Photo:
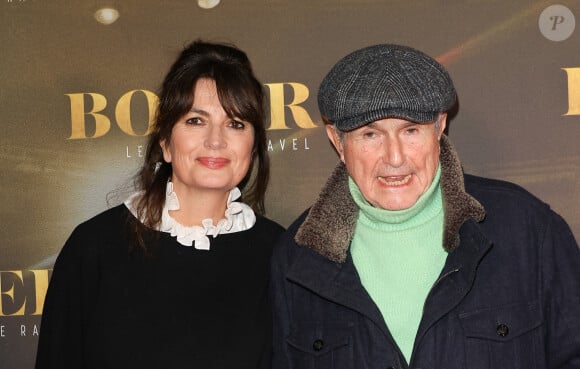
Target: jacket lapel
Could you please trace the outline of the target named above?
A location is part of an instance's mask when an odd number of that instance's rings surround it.
[[[375,304],[368,304],[372,300],[362,285],[358,274],[354,266],[350,253],[347,253],[345,262],[339,263],[330,260],[306,248],[302,248],[297,258],[286,275],[287,279],[307,289],[325,299],[328,299],[365,315],[379,326],[384,333],[390,335],[388,331],[381,313],[378,309]]]
[[[441,318],[459,304],[471,289],[474,282],[477,267],[482,259],[492,246],[491,242],[480,232],[479,227],[474,221],[467,221],[461,229],[462,245],[448,255],[446,262],[438,280],[435,282],[426,300],[423,311],[423,316],[417,334],[414,346],[419,345],[422,338],[431,326],[432,326]]]

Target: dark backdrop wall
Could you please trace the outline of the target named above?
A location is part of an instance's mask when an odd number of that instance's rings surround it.
[[[466,172],[515,181],[543,199],[567,219],[578,239],[580,227],[580,35],[574,24],[580,13],[580,1],[484,0],[416,1],[345,0],[223,0],[215,9],[201,9],[195,0],[154,1],[150,0],[2,0],[0,4],[0,173],[0,368],[32,368],[42,306],[54,258],[76,224],[123,200],[130,191],[131,177],[141,163],[149,120],[155,106],[155,93],[168,67],[183,46],[194,39],[234,42],[248,53],[268,92],[271,113],[269,136],[273,168],[268,200],[268,215],[286,226],[313,201],[337,160],[325,136],[316,105],[317,88],[324,75],[339,58],[356,49],[375,43],[401,43],[426,51],[448,67],[459,93],[459,110],[450,123],[449,136],[460,153]],[[108,26],[96,21],[94,13],[105,5],[115,8],[121,16]]]

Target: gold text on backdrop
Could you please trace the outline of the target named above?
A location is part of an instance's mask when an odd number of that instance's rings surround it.
[[[275,83],[265,84],[270,93],[270,102],[271,124],[268,130],[274,130],[291,129],[286,125],[284,108],[288,108],[293,116],[294,120],[299,127],[304,129],[317,128],[306,109],[299,105],[307,100],[309,96],[309,88],[303,84],[294,82],[288,82],[286,83]],[[294,97],[291,103],[285,104],[285,91],[284,86],[288,86],[292,89]]]
[[[295,82],[284,82],[265,84],[270,94],[270,126],[267,130],[284,130],[291,129],[285,118],[285,108],[290,111],[296,127],[303,129],[311,129],[317,127],[307,110],[301,105],[309,98],[309,90],[306,85]],[[111,130],[111,119],[103,112],[107,106],[107,99],[104,95],[92,92],[65,94],[70,100],[71,134],[67,139],[85,139],[102,137]],[[122,132],[130,136],[146,136],[150,134],[158,101],[158,97],[153,92],[143,89],[130,91],[121,96],[115,106],[115,122]],[[146,100],[148,115],[147,129],[142,133],[136,132],[131,117],[131,102],[135,95],[145,96]],[[87,117],[91,117],[94,128],[87,132]],[[292,102],[286,103],[286,93],[293,95]]]
[[[101,112],[107,107],[107,100],[104,95],[96,93],[74,93],[65,95],[70,98],[71,126],[71,135],[68,139],[81,139],[102,137],[109,132],[111,125],[110,119]],[[115,110],[115,116],[117,124],[121,130],[128,135],[133,136],[145,136],[150,133],[156,107],[158,103],[158,98],[153,92],[146,90],[133,90],[126,93],[118,100]],[[136,93],[141,93],[146,97],[149,113],[148,128],[143,134],[139,134],[134,131],[131,119],[131,100]],[[93,116],[95,127],[94,132],[91,136],[87,135],[86,126],[86,116]],[[92,109],[87,112],[85,103],[85,99],[92,100]]]
[[[561,68],[567,73],[568,81],[568,112],[562,115],[580,115],[580,66],[575,68]]]
[[[42,314],[46,292],[50,278],[50,274],[51,270],[43,269],[41,270],[24,270],[0,271],[0,317],[9,316],[40,315]]]

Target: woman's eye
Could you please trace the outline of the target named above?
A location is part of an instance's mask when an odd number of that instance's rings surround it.
[[[198,125],[202,123],[202,120],[198,117],[191,117],[193,118],[188,118],[186,121],[187,124],[194,125]]]
[[[230,127],[234,128],[235,129],[240,129],[240,130],[245,128],[245,123],[242,122],[237,120],[233,120],[231,121],[230,122]]]

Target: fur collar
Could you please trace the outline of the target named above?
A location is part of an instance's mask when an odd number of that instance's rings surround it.
[[[296,234],[295,241],[312,249],[323,256],[333,261],[341,263],[346,260],[347,253],[355,228],[358,216],[358,208],[351,196],[348,186],[348,174],[345,166],[341,161],[335,168]],[[445,227],[443,237],[443,246],[449,253],[459,246],[459,229],[464,222],[470,218],[481,222],[485,216],[485,211],[482,205],[474,198],[465,192],[463,172],[456,152],[444,134],[440,142],[441,149],[440,158],[442,166],[441,184],[445,217]]]

